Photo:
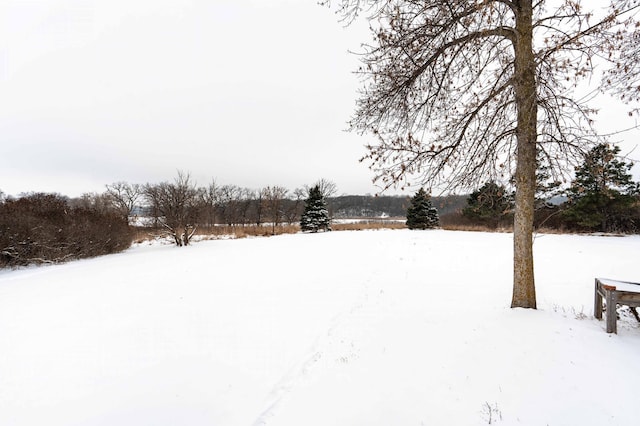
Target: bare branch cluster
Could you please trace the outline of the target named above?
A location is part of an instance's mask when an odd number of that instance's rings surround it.
[[[145,185],[144,190],[144,194],[151,208],[154,213],[154,217],[161,219],[161,224],[166,227],[178,246],[188,245],[195,231],[194,225],[197,213],[198,201],[196,186],[191,180],[189,174],[178,171],[178,175],[174,182],[165,182],[154,185]]]
[[[368,146],[369,153],[361,160],[368,162],[384,188],[416,180],[420,184],[450,189],[459,187],[470,188],[482,180],[509,180],[515,171],[516,124],[515,87],[518,77],[515,66],[516,21],[521,2],[508,0],[443,0],[421,1],[389,0],[342,0],[339,11],[352,17],[356,14],[367,12],[374,35],[373,45],[365,46],[359,71],[363,84],[355,115],[350,123],[353,130],[375,135],[377,141]],[[533,28],[538,114],[538,149],[556,177],[572,169],[566,164],[581,156],[592,144],[601,141],[592,127],[595,110],[575,94],[577,85],[594,72],[594,60],[603,50],[606,31],[618,24],[616,18],[620,12],[612,9],[606,15],[597,17],[578,1],[563,1],[549,7],[544,0],[535,3]]]
[[[640,102],[640,22],[637,18],[640,7],[640,0],[620,0],[613,3],[617,10],[625,11],[616,22],[616,24],[608,35],[609,44],[606,53],[606,58],[612,65],[603,78],[603,88],[626,103]]]
[[[131,216],[136,204],[142,197],[144,188],[138,184],[131,184],[121,181],[106,186],[106,193],[113,205],[120,213],[127,222],[130,216]]]

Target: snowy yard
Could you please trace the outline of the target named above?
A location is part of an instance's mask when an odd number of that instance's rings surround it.
[[[622,237],[559,235],[538,235],[534,245],[539,310],[511,310],[512,234],[395,230],[286,235],[277,237],[201,242],[185,248],[162,245],[141,245],[121,254],[55,266],[0,272],[0,425],[92,425],[419,425],[637,425],[640,375],[640,328],[632,317],[621,316],[617,335],[605,334],[604,323],[593,319],[593,289],[595,276],[640,281],[640,236]]]

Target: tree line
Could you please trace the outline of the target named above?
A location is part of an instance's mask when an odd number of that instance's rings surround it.
[[[214,181],[206,186],[198,187],[188,173],[180,172],[173,181],[142,185],[119,182],[107,186],[105,196],[109,198],[124,220],[136,216],[142,216],[151,220],[148,224],[165,229],[178,246],[187,245],[198,228],[208,228],[222,224],[230,226],[269,225],[275,234],[275,228],[284,224],[299,223],[310,189],[306,187],[297,189],[292,192],[281,186],[267,186],[259,190],[253,190],[233,185],[219,185]],[[325,179],[321,179],[315,184],[325,198],[336,192],[336,185]]]
[[[104,193],[89,193],[74,199],[58,194],[33,193],[23,194],[17,198],[0,194],[0,267],[11,267],[39,263],[55,263],[117,252],[130,247],[133,236],[133,228],[140,226],[150,227],[171,238],[177,246],[188,245],[198,229],[207,229],[221,224],[235,227],[248,225],[263,226],[275,233],[278,226],[300,222],[311,188],[305,187],[290,192],[282,186],[268,186],[256,191],[234,185],[218,185],[214,182],[204,187],[197,186],[188,173],[179,172],[174,180],[157,183],[137,184],[118,182],[107,185]],[[321,198],[320,202],[336,191],[336,184],[321,178],[312,188]],[[329,223],[316,226],[313,220],[310,230],[327,229]]]
[[[575,177],[568,188],[562,189],[557,181],[545,186],[539,182],[535,206],[534,226],[570,231],[614,233],[640,233],[640,183],[634,182],[630,173],[633,163],[625,161],[619,157],[620,147],[604,143],[597,145],[587,152],[582,163],[575,170]],[[514,201],[514,193],[505,186],[494,181],[490,181],[469,195],[466,206],[462,211],[462,215],[472,223],[479,224],[492,228],[509,226],[513,221]],[[544,170],[539,175],[545,176]]]
[[[412,229],[432,228],[440,224],[447,229],[468,225],[492,229],[510,227],[513,219],[514,193],[509,185],[489,180],[471,194],[432,197],[421,188],[414,196],[334,196],[337,185],[323,178],[312,186],[289,191],[281,186],[268,186],[256,191],[232,185],[217,185],[214,181],[206,186],[197,186],[187,173],[179,172],[174,180],[153,184],[132,184],[124,182],[110,183],[102,194],[89,194],[73,199],[57,194],[31,193],[17,198],[0,196],[0,267],[25,265],[32,263],[51,263],[118,252],[130,246],[135,225],[151,227],[170,237],[179,246],[188,245],[198,229],[205,233],[213,227],[223,225],[234,227],[262,226],[273,234],[283,224],[301,226],[303,231],[329,230],[331,218],[352,217],[407,217],[407,226]],[[543,167],[539,167],[535,215],[535,227],[564,231],[632,233],[640,232],[640,184],[633,181],[630,172],[632,165],[619,157],[620,148],[607,144],[599,144],[590,150],[575,171],[575,178],[566,189],[549,177]]]

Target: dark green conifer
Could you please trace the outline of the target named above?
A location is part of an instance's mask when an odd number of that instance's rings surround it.
[[[583,164],[576,168],[575,178],[567,193],[569,200],[564,215],[569,224],[583,230],[609,232],[632,232],[638,229],[638,184],[633,181],[630,172],[633,163],[627,163],[617,158],[621,148],[614,145],[599,144],[587,153]]]
[[[429,194],[427,194],[422,188],[411,198],[411,204],[407,210],[407,219],[406,224],[409,229],[431,229],[439,226],[439,218],[437,210],[432,204]]]
[[[467,198],[467,205],[462,212],[464,216],[469,218],[475,222],[478,222],[492,228],[497,228],[500,223],[504,223],[513,209],[513,198],[504,186],[493,181],[489,181],[476,191],[475,191]]]

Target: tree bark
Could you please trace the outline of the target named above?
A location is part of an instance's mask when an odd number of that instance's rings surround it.
[[[515,76],[514,87],[517,110],[517,162],[515,178],[516,189],[514,223],[514,272],[513,291],[511,307],[536,308],[536,302],[533,261],[533,228],[536,179],[537,104],[536,99],[535,60],[533,49],[532,0],[522,0],[515,3],[518,10],[516,16],[516,40],[514,44],[515,56]]]

